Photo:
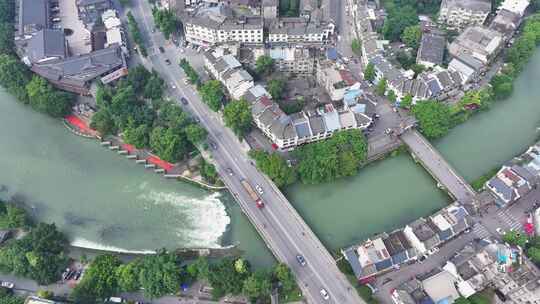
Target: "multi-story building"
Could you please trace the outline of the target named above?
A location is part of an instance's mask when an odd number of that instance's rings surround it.
[[[458,29],[462,29],[468,26],[482,25],[491,11],[491,0],[442,0],[439,15],[439,22],[446,24],[449,28]]]
[[[325,89],[329,95],[331,100],[334,101],[342,100],[346,92],[353,88],[354,85],[358,86],[358,82],[354,79],[352,75],[349,71],[337,68],[332,62],[320,62],[317,68],[316,78],[319,85]]]
[[[233,12],[230,8],[222,5],[211,7],[203,7],[190,11],[186,11],[181,15],[186,41],[198,45],[213,45],[221,43],[228,43],[235,42],[253,44],[262,44],[264,39],[263,26],[263,19],[258,16],[253,17],[241,16],[235,16]]]
[[[286,17],[272,20],[268,25],[268,42],[272,44],[292,43],[313,44],[325,44],[334,30],[333,24],[317,23],[310,22],[309,19],[300,17]]]
[[[274,65],[275,69],[283,73],[299,75],[309,75],[314,74],[317,60],[314,48],[300,48],[292,46],[291,47],[287,46],[281,47],[277,46],[272,48],[266,49],[266,53],[274,60]]]
[[[265,20],[274,19],[278,17],[279,12],[278,10],[279,0],[262,0],[262,13],[263,17]]]
[[[432,33],[424,33],[422,36],[420,46],[418,50],[416,61],[419,64],[421,64],[429,68],[443,63],[444,52],[446,44],[446,40],[444,36]]]
[[[464,55],[470,55],[486,65],[490,63],[493,58],[497,55],[503,45],[504,40],[502,34],[494,30],[479,26],[472,26],[474,27],[469,27],[457,37],[455,39],[449,46],[449,54],[455,58],[459,58]]]
[[[16,36],[16,40],[29,38],[35,33],[41,30],[49,28],[50,24],[50,2],[47,0],[20,0],[18,4],[18,24]]]
[[[530,0],[504,0],[497,9],[498,11],[503,10],[509,11],[522,17],[524,16],[526,10],[530,4]]]

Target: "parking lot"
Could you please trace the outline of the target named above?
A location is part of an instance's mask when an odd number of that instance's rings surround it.
[[[78,12],[75,0],[59,0],[57,4],[60,10],[55,17],[61,19],[57,23],[62,28],[71,30],[69,34],[65,36],[68,43],[68,48],[71,54],[74,55],[86,54],[92,51],[91,38],[91,34],[85,27],[83,23],[78,16]],[[55,6],[55,2],[51,2],[51,6]]]

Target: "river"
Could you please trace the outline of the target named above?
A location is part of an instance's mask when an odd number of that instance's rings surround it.
[[[58,122],[19,104],[4,92],[0,90],[0,185],[5,185],[9,191],[0,193],[3,197],[15,195],[32,207],[38,219],[55,223],[70,236],[74,243],[88,247],[134,250],[148,250],[160,248],[219,246],[237,244],[255,266],[267,266],[273,263],[274,259],[231,197],[225,193],[211,193],[184,183],[166,180],[101,147],[94,141],[72,135]],[[370,165],[353,177],[322,185],[296,185],[286,190],[286,195],[326,246],[333,251],[363,239],[375,233],[400,227],[418,217],[427,215],[447,204],[450,199],[437,188],[434,180],[405,153]],[[498,102],[488,111],[479,114],[453,130],[435,145],[451,164],[469,181],[498,166],[523,150],[537,138],[540,108],[540,86],[534,84],[540,77],[540,51],[539,49],[515,84],[515,93],[507,100]]]

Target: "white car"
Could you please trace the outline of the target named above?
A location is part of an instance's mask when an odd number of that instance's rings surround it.
[[[505,235],[505,231],[504,231],[499,227],[500,228],[496,228],[496,232],[501,235]]]
[[[320,291],[320,293],[323,298],[323,299],[328,300],[329,300],[330,297],[327,291],[323,288]]]
[[[10,289],[14,288],[14,283],[6,281],[2,281],[4,282],[1,282],[0,286],[6,288]]]
[[[256,187],[256,188],[260,195],[261,193],[261,196],[264,192],[261,186],[257,184]]]

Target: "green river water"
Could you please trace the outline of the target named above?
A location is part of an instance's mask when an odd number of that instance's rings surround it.
[[[65,129],[60,122],[34,112],[18,103],[4,91],[0,91],[0,197],[6,198],[14,196],[31,208],[38,219],[55,223],[69,235],[74,244],[87,247],[120,250],[151,250],[162,247],[213,247],[236,244],[243,250],[255,266],[268,266],[274,261],[270,253],[228,193],[211,193],[184,183],[167,180],[144,170],[141,166],[99,146],[98,142],[75,136]],[[288,189],[286,195],[327,247],[333,251],[379,232],[401,226],[420,216],[425,216],[448,203],[450,199],[437,188],[431,177],[406,154],[372,164],[364,169],[357,176],[328,184],[312,186],[297,185]],[[516,83],[515,93],[510,99],[496,103],[491,110],[477,115],[434,144],[457,170],[470,181],[522,151],[537,138],[540,108],[540,49]]]

